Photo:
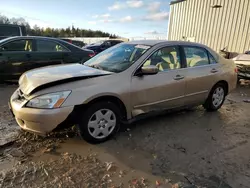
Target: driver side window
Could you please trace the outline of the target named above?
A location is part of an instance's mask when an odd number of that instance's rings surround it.
[[[1,45],[1,51],[22,51],[20,52],[25,51],[32,51],[32,40],[26,39],[28,40],[22,39],[24,40],[18,40],[12,41],[3,45],[2,47]]]
[[[158,67],[159,71],[165,71],[170,70],[177,69],[181,68],[180,59],[179,47],[175,46],[173,47],[165,47],[158,50],[152,55],[148,59],[144,64],[143,66],[145,66],[154,65]]]

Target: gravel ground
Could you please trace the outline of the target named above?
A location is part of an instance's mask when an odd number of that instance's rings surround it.
[[[6,102],[16,86],[0,86],[0,120],[1,142],[7,139],[14,141],[0,147],[0,170],[2,174],[0,178],[0,187],[54,187],[85,187],[178,187],[245,188],[250,187],[250,131],[249,116],[250,104],[244,99],[249,99],[250,91],[248,84],[243,83],[233,93],[229,95],[223,107],[218,112],[208,113],[200,107],[184,111],[176,112],[159,116],[138,122],[123,129],[114,139],[99,145],[91,145],[80,139],[74,128],[56,133],[51,134],[48,138],[44,138],[20,131],[8,112]]]

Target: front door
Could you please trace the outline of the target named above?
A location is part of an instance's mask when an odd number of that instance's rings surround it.
[[[159,71],[156,75],[132,76],[131,86],[131,90],[132,114],[134,116],[152,111],[158,110],[169,109],[179,107],[184,105],[184,101],[185,87],[186,81],[182,71],[182,67],[180,55],[180,51],[178,46],[174,46],[170,47],[165,47],[158,50],[145,62],[142,66],[154,65],[158,67]]]
[[[0,71],[1,79],[7,81],[17,81],[23,72],[24,73],[26,70],[26,66],[31,63],[31,54],[33,49],[32,46],[32,40],[28,39],[19,39],[17,40],[13,40],[4,44],[0,47],[0,60],[1,66]]]

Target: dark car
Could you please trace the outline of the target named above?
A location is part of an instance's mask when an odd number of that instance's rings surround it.
[[[106,40],[104,41],[100,41],[96,43],[91,44],[84,47],[84,49],[88,49],[92,50],[97,54],[113,46],[122,42],[124,41],[120,40]]]
[[[0,40],[0,82],[7,81],[11,81],[15,82],[20,78],[21,74],[31,69],[50,65],[54,65],[68,63],[73,63],[84,62],[94,56],[94,52],[90,50],[85,50],[78,47],[62,40],[58,39],[45,37],[40,37],[24,36],[22,37],[11,37],[6,39]]]
[[[0,40],[6,38],[16,36],[25,36],[26,34],[26,30],[25,26],[14,25],[10,24],[0,24]]]
[[[83,47],[87,44],[81,41],[69,39],[62,38],[64,39],[60,39],[66,41],[67,42],[75,45],[82,48]]]

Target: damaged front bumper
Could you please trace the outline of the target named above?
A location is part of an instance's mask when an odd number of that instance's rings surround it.
[[[70,115],[74,108],[74,106],[60,108],[52,109],[43,109],[31,108],[24,106],[27,102],[27,100],[23,98],[20,98],[19,91],[20,90],[16,90],[11,97],[9,107],[10,105],[10,109],[14,116],[19,126],[23,129],[27,131],[41,135],[45,135],[55,129],[58,125],[63,123],[68,117]]]
[[[238,78],[241,79],[250,79],[250,66],[241,64],[239,64],[238,66],[237,64],[238,74]]]

